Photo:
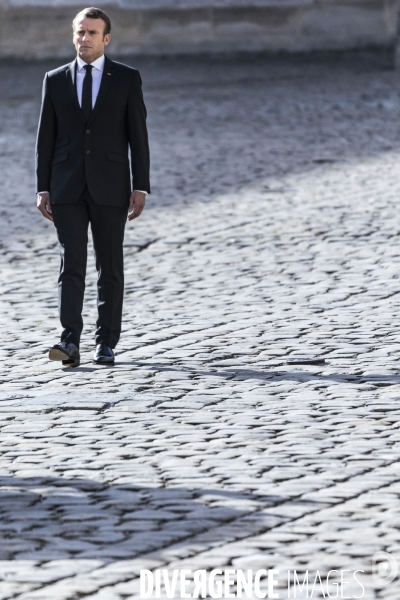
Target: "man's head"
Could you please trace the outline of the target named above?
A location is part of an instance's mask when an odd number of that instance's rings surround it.
[[[105,46],[109,43],[111,36],[111,23],[107,14],[102,9],[91,7],[84,9],[77,14],[72,23],[73,31],[73,41],[79,57],[87,63],[91,63],[104,54]]]

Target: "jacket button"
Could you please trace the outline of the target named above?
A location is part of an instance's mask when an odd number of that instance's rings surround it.
[[[90,130],[88,128],[86,131],[86,134],[90,134]]]
[[[90,154],[90,150],[88,150],[87,149],[86,154]]]

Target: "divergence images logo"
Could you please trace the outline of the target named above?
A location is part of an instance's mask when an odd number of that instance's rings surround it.
[[[374,553],[372,560],[372,574],[374,583],[379,586],[387,585],[394,581],[398,574],[399,568],[397,560],[392,554],[382,551]]]

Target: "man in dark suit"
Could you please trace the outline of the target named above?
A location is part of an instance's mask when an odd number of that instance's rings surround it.
[[[120,337],[124,283],[123,264],[123,242],[125,223],[139,216],[144,208],[146,194],[150,193],[149,174],[149,150],[146,123],[146,110],[142,96],[140,75],[137,70],[109,59],[104,54],[105,46],[109,45],[111,25],[109,17],[101,9],[88,8],[78,13],[73,22],[73,39],[78,55],[72,63],[47,73],[44,80],[42,104],[36,147],[37,205],[44,217],[54,222],[58,236],[61,258],[59,282],[59,315],[63,329],[60,342],[50,348],[49,359],[62,361],[65,366],[76,366],[80,364],[79,344],[83,326],[82,315],[87,256],[88,225],[91,225],[98,277],[98,314],[94,362],[109,364],[114,362],[114,349]],[[130,152],[131,175],[129,167],[128,148]]]

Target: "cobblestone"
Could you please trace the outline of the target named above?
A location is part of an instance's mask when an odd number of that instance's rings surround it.
[[[280,595],[284,596],[285,570],[364,569],[365,599],[399,599],[399,580],[381,588],[372,581],[372,555],[380,549],[400,558],[399,533],[400,379],[398,355],[400,346],[399,211],[400,81],[373,56],[307,61],[294,58],[135,59],[144,81],[152,149],[153,190],[141,219],[127,227],[124,329],[114,368],[91,364],[95,315],[95,279],[93,259],[89,261],[81,367],[71,371],[47,360],[46,350],[59,335],[56,303],[57,249],[52,225],[41,220],[34,207],[33,150],[42,75],[51,66],[43,63],[0,65],[0,161],[3,192],[1,203],[1,344],[0,599],[105,600],[139,598],[139,569],[280,568]]]

